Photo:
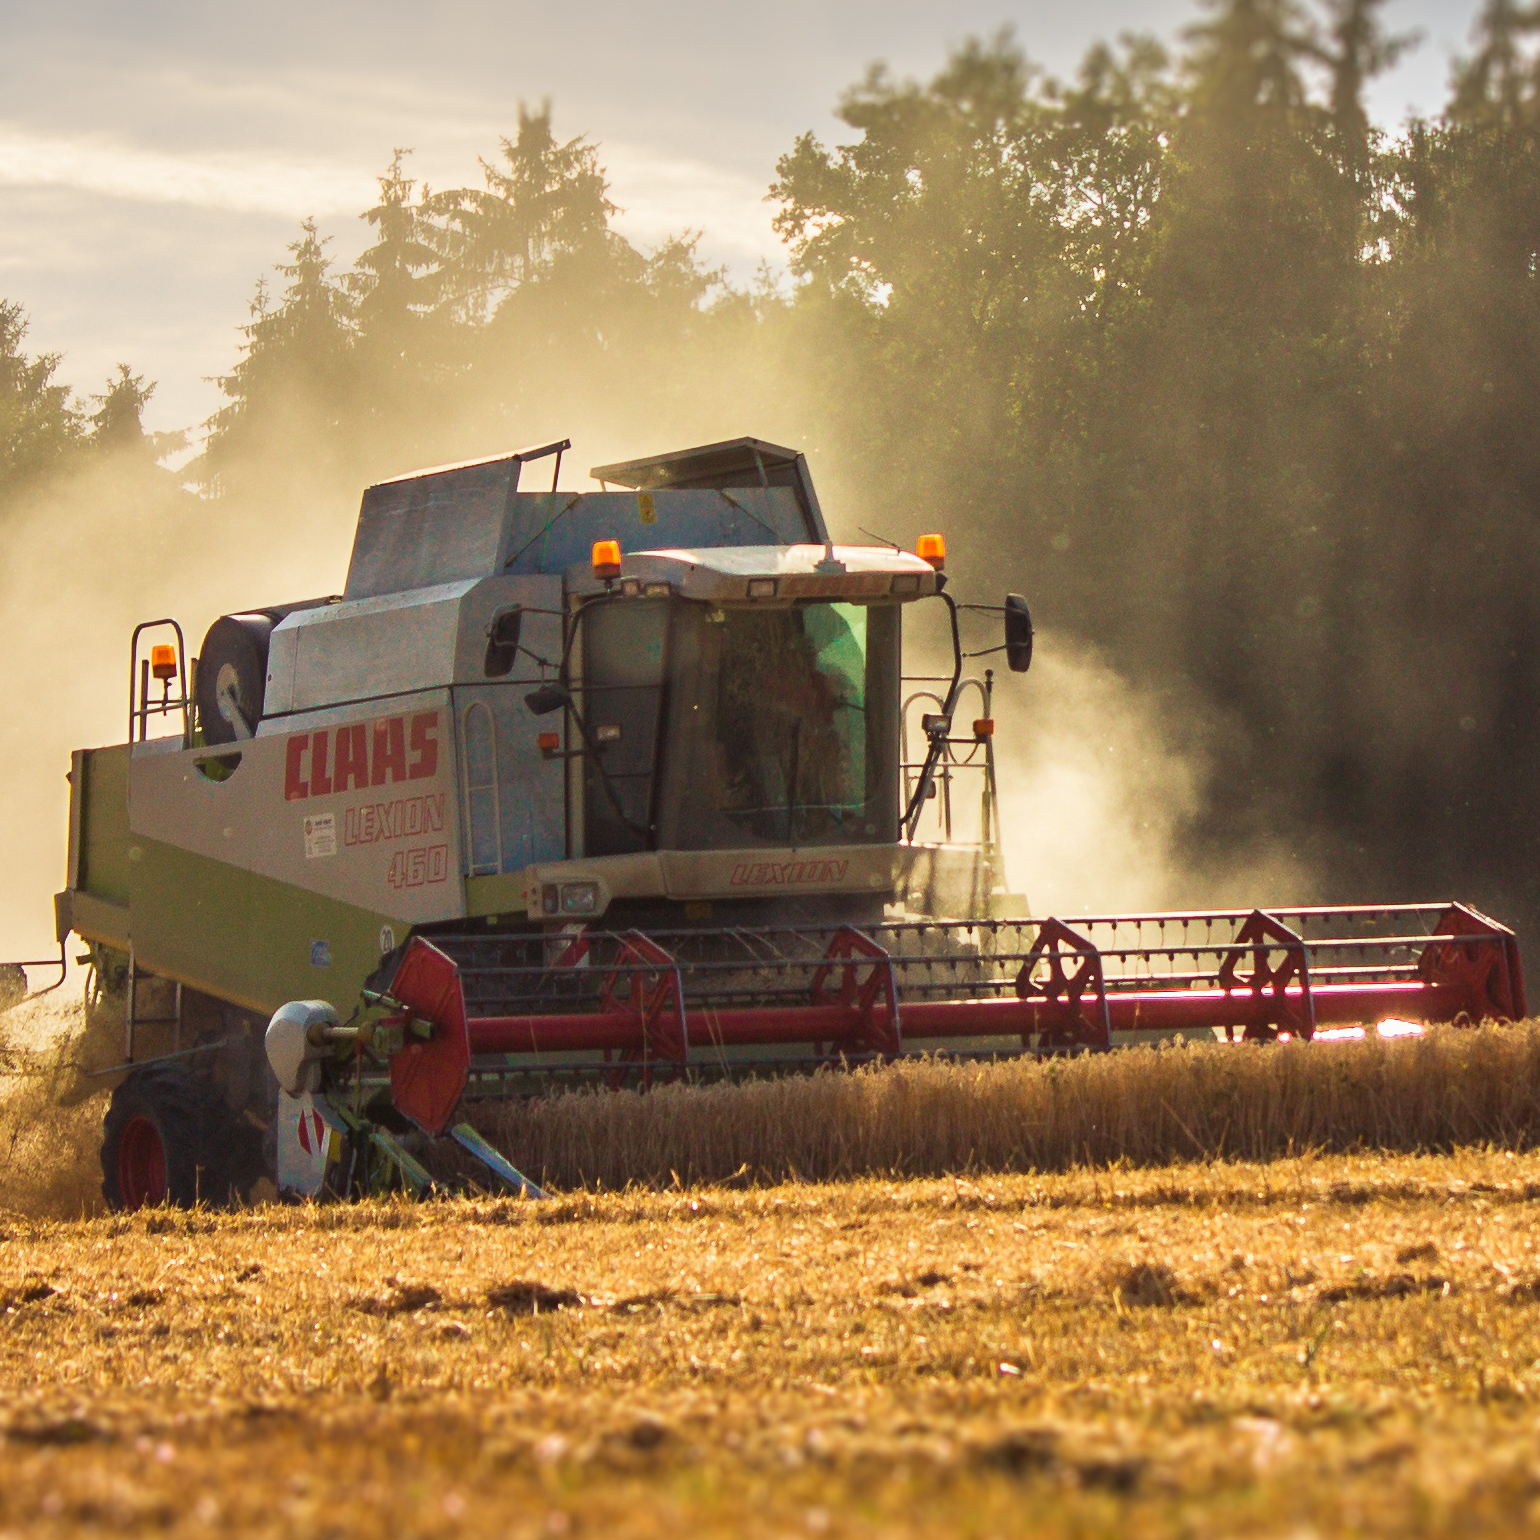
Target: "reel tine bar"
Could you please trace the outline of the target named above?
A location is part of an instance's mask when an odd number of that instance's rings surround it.
[[[847,926],[836,932],[829,944],[824,961],[814,973],[810,989],[810,1001],[814,1006],[837,1003],[851,1013],[853,1025],[848,1040],[858,1047],[881,1055],[896,1056],[903,1050],[899,1001],[891,955],[871,938]],[[832,994],[826,987],[829,976],[837,967],[840,975],[838,991]],[[879,1016],[874,1009],[880,996],[886,1010]]]
[[[1274,1040],[1283,1032],[1310,1040],[1315,1031],[1315,1006],[1311,987],[1307,948],[1301,936],[1262,910],[1253,910],[1235,935],[1236,944],[1250,946],[1251,972],[1240,971],[1245,952],[1231,951],[1224,956],[1218,971],[1218,983],[1228,994],[1237,989],[1249,991],[1253,999],[1243,1031],[1243,1041]],[[1223,1022],[1227,1039],[1233,1040],[1234,1022]],[[1296,998],[1290,998],[1290,983],[1297,983]],[[1282,961],[1274,963],[1274,953],[1282,951]]]
[[[1051,917],[1043,922],[1015,981],[1016,996],[1023,1000],[1042,1000],[1045,1009],[1038,1015],[1037,1048],[1086,1047],[1104,1049],[1111,1047],[1111,1025],[1102,955],[1093,942],[1061,921]],[[1064,963],[1071,958],[1079,959],[1074,967],[1067,969]],[[1022,1048],[1029,1048],[1028,1034],[1022,1033]],[[1035,977],[1041,967],[1046,969],[1046,978]],[[1084,1001],[1088,993],[1091,997],[1089,1008]]]

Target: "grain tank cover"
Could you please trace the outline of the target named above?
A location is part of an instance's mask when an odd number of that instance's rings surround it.
[[[528,451],[419,472],[374,485],[364,493],[345,592],[346,599],[361,599],[506,573],[553,574],[587,562],[595,540],[617,539],[623,551],[801,544],[826,540],[825,527],[802,455],[756,440],[746,439],[595,470],[596,478],[631,490],[581,493],[519,490],[521,470],[539,481],[541,468]]]
[[[344,597],[356,599],[487,576],[497,571],[503,538],[528,452],[519,452],[415,472],[371,486],[364,491]]]

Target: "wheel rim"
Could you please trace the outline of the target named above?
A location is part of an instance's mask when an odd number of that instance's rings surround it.
[[[164,1147],[159,1130],[148,1117],[139,1114],[128,1121],[120,1137],[118,1153],[118,1186],[124,1207],[129,1210],[162,1204],[166,1197],[166,1163]]]

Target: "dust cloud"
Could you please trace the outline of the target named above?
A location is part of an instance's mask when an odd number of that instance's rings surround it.
[[[1013,911],[1062,917],[1172,909],[1282,907],[1320,901],[1322,887],[1313,851],[1246,823],[1248,788],[1225,779],[1237,730],[1193,689],[1172,685],[1160,690],[1133,683],[1102,650],[1058,626],[1039,627],[1030,672],[1011,674],[1000,651],[1002,591],[982,592],[977,564],[947,588],[958,604],[965,683],[955,711],[953,737],[965,739],[984,708],[985,671],[992,677],[1000,848]],[[924,600],[907,608],[904,632],[905,762],[922,757],[921,714],[937,709],[954,663],[942,605]],[[923,815],[916,838],[942,841],[949,792],[952,839],[966,844],[980,837],[983,756],[958,747],[960,761]],[[1023,588],[1034,609],[1053,601],[1044,576],[1001,565],[994,580]],[[1216,808],[1224,814],[1224,838],[1205,837]],[[962,551],[983,538],[962,529],[955,544]]]
[[[1059,632],[1042,634],[1029,675],[996,674],[995,705],[1002,844],[1009,887],[1026,895],[1034,916],[1128,912],[1172,908],[1261,907],[1314,902],[1318,885],[1307,860],[1277,841],[1260,839],[1206,860],[1201,854],[1201,821],[1216,795],[1214,746],[1223,732],[1194,699],[1137,690],[1095,650]]]
[[[0,1013],[0,1211],[39,1217],[68,1218],[101,1210],[100,1127],[106,1108],[108,1082],[90,1073],[115,1063],[121,1044],[121,1010],[107,1000],[89,1004],[73,991],[59,990]]]
[[[0,888],[0,958],[42,958],[54,951],[51,895],[66,883],[69,757],[74,749],[124,742],[127,730],[130,634],[138,621],[172,615],[182,622],[190,652],[196,652],[208,624],[220,613],[337,589],[351,543],[354,509],[322,486],[312,499],[253,518],[246,511],[196,499],[158,467],[111,458],[39,491],[9,512],[4,525],[6,560],[0,572],[0,656],[5,662],[4,710],[0,710],[0,762],[4,795],[0,842],[6,877]]]
[[[6,881],[0,887],[0,960],[45,958],[56,951],[51,898],[66,882],[70,752],[123,741],[127,731],[130,632],[138,622],[169,615],[180,619],[191,653],[217,614],[338,589],[350,549],[357,498],[318,480],[310,494],[266,510],[202,501],[141,455],[105,455],[84,469],[43,487],[8,510],[3,527],[6,561],[0,572],[0,655],[5,661],[4,709],[0,711],[0,791],[4,792],[0,839]],[[109,1067],[121,1058],[121,1000],[106,998],[90,1006],[81,998],[85,972],[72,964],[67,981],[55,991],[0,1012],[0,1210],[60,1216],[96,1211],[101,1202],[97,1154],[107,1091],[88,1071]],[[28,972],[32,989],[50,984],[56,975],[44,967]]]

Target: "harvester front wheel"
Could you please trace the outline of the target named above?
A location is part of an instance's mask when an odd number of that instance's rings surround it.
[[[167,1204],[186,1208],[200,1201],[220,1207],[229,1202],[231,1181],[224,1169],[222,1130],[228,1119],[218,1089],[177,1064],[160,1064],[134,1070],[115,1090],[104,1123],[101,1156],[104,1198],[112,1210],[130,1210]]]

